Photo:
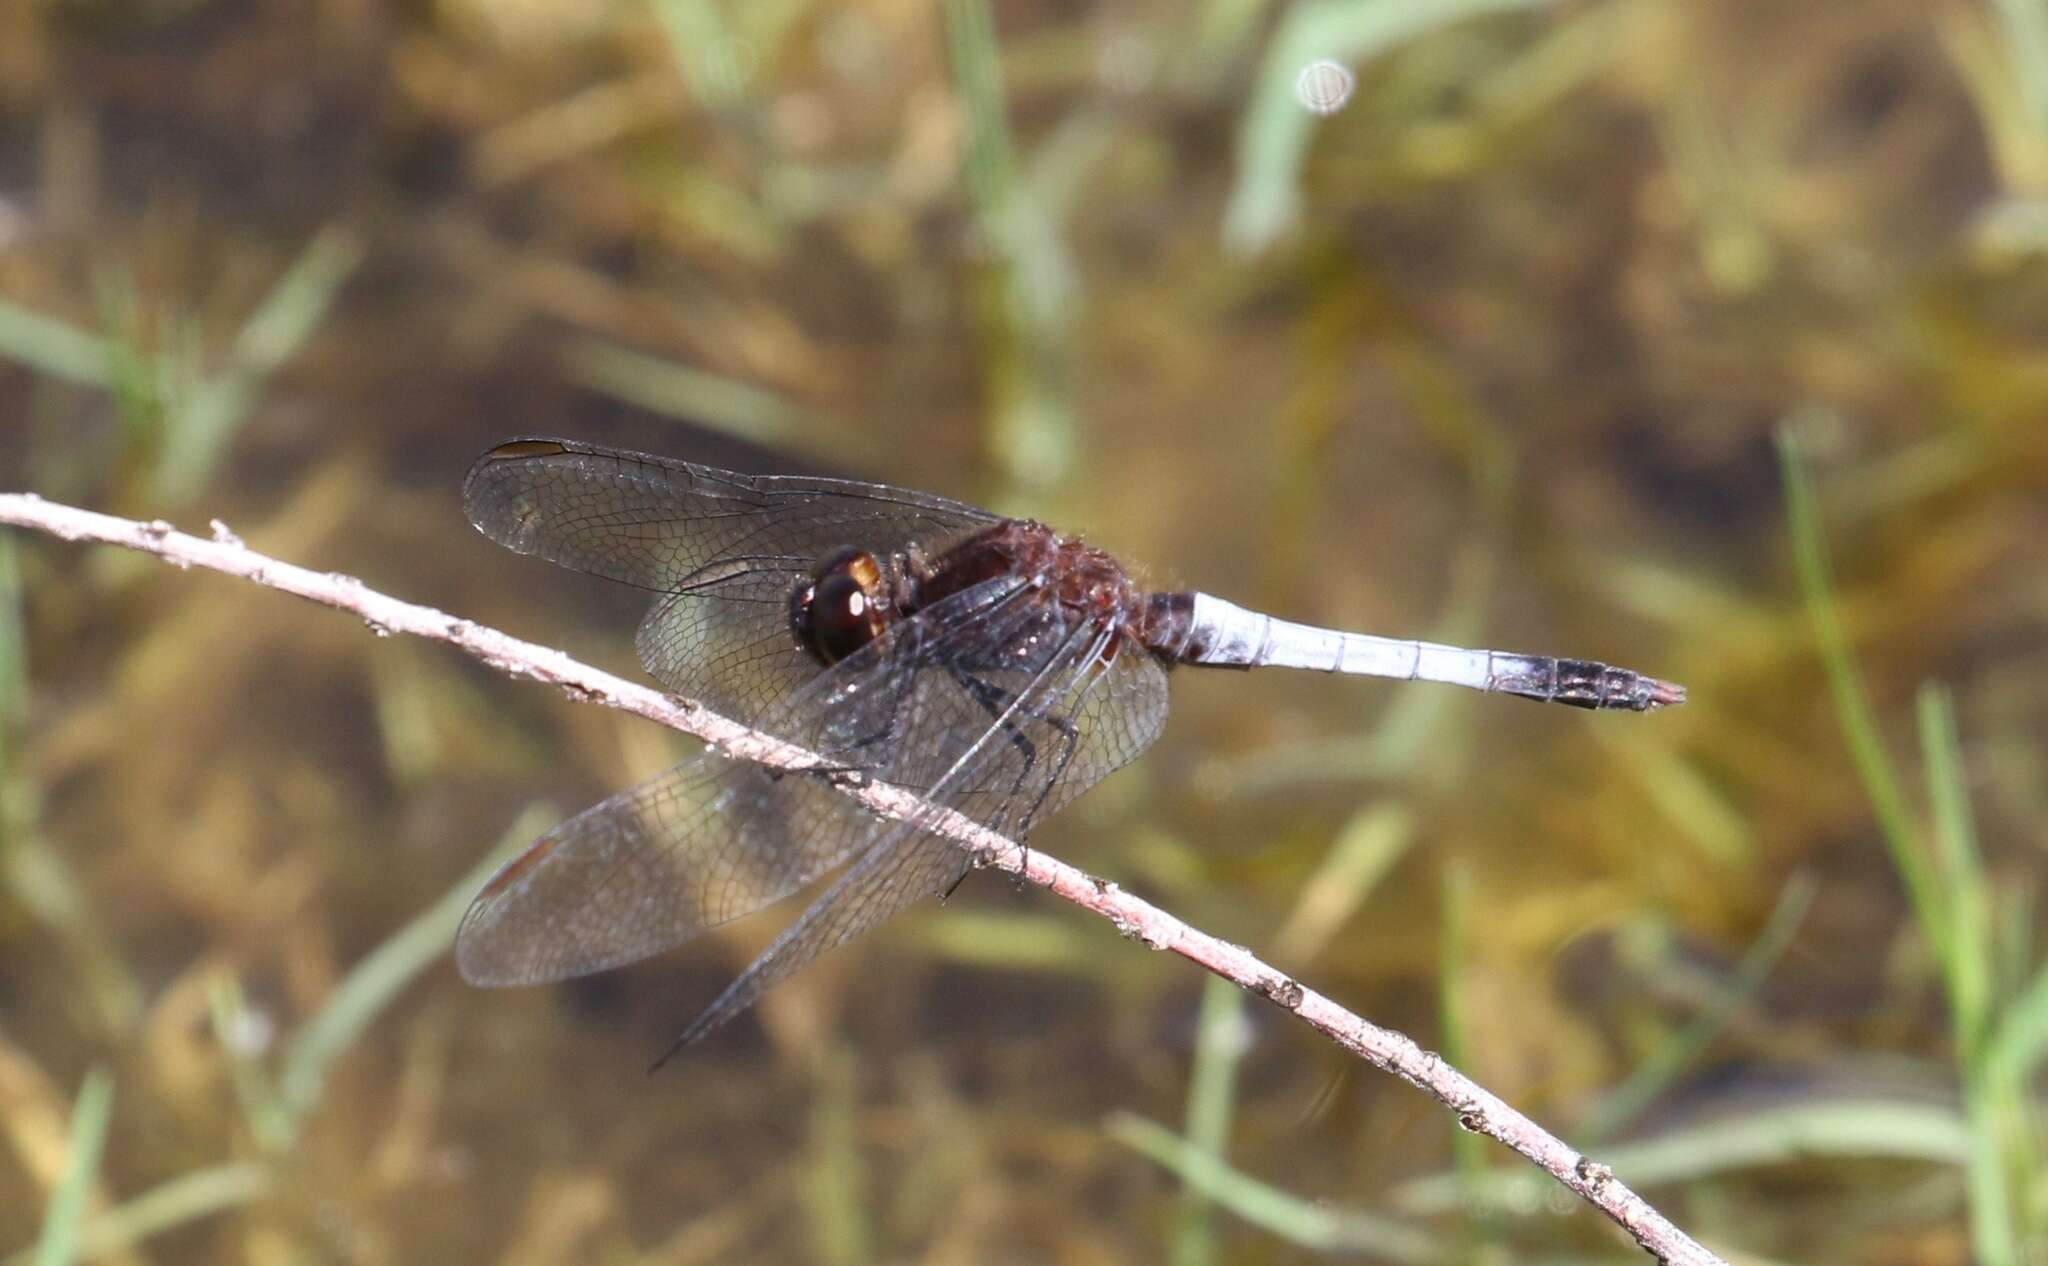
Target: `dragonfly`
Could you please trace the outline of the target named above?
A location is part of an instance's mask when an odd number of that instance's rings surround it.
[[[635,639],[640,662],[667,690],[813,755],[817,763],[779,769],[710,749],[561,823],[501,868],[482,888],[456,933],[456,964],[468,982],[489,986],[541,984],[605,970],[656,954],[832,877],[819,894],[677,1038],[662,1061],[720,1027],[802,966],[921,899],[948,894],[981,859],[930,828],[946,809],[1014,839],[1147,749],[1167,716],[1170,668],[1274,666],[1449,684],[1583,708],[1647,712],[1684,702],[1682,686],[1596,661],[1470,649],[1312,627],[1252,611],[1202,592],[1149,592],[1111,555],[1043,524],[884,484],[788,475],[754,475],[564,439],[513,439],[484,452],[464,480],[464,510],[477,530],[514,551],[643,589],[654,597]],[[852,779],[911,790],[924,806],[899,818],[878,817],[842,789]]]

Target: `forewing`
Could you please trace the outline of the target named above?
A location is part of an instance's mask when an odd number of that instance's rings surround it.
[[[499,444],[477,460],[464,481],[464,505],[471,522],[488,537],[518,552],[541,557],[570,568],[660,592],[674,591],[698,570],[733,561],[803,572],[832,548],[852,543],[882,556],[918,544],[934,544],[995,521],[988,512],[940,497],[876,484],[796,476],[751,476],[668,458],[557,439],[522,439]]]
[[[638,960],[768,904],[831,871],[886,827],[819,774],[772,769],[712,751],[568,819],[499,871],[476,898],[457,935],[457,966],[472,983],[506,985],[556,980]],[[815,753],[832,776],[884,777],[907,731],[891,729],[917,688],[925,625],[908,619],[767,710],[764,728]],[[1000,640],[1027,612],[1013,601],[1017,582],[993,581],[934,606],[931,615]]]

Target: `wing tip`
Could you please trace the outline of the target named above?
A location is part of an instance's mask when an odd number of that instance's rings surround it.
[[[549,437],[516,437],[496,443],[484,451],[473,461],[464,481],[466,491],[493,468],[513,462],[566,454],[577,451],[570,441]]]
[[[495,921],[488,918],[489,910],[480,898],[457,931],[453,953],[458,974],[467,985],[483,988],[513,988],[552,984],[618,965],[612,962],[586,966],[534,951],[531,945],[522,947],[517,938],[494,937]]]
[[[462,501],[465,515],[473,527],[487,537],[521,554],[531,554],[535,548],[530,536],[534,508],[526,496],[505,482],[522,462],[569,454],[574,451],[566,441],[542,438],[517,438],[499,443],[476,457],[462,483]]]
[[[491,956],[483,952],[476,938],[469,934],[472,926],[466,919],[463,926],[458,932],[454,950],[455,962],[459,976],[469,986],[484,988],[502,988],[527,983],[504,969],[503,964],[494,961]]]

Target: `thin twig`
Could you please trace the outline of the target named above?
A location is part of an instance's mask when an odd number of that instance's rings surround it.
[[[1658,1260],[1678,1266],[1725,1266],[1721,1259],[1691,1239],[1613,1175],[1402,1034],[1373,1025],[1234,945],[1205,934],[1110,883],[1092,877],[1035,848],[1028,849],[954,812],[940,811],[924,819],[928,829],[998,867],[1110,921],[1124,935],[1154,949],[1171,951],[1280,1006],[1355,1055],[1414,1084],[1453,1111],[1463,1127],[1493,1138],[1522,1154],[1612,1219]],[[704,740],[739,758],[783,768],[816,766],[816,756],[685,701],[581,664],[562,653],[450,615],[376,593],[352,576],[311,571],[252,552],[216,520],[212,541],[180,533],[164,522],[141,523],[64,506],[30,494],[0,494],[0,521],[69,539],[97,541],[151,553],[180,568],[199,566],[254,581],[361,617],[378,634],[406,633],[453,645],[507,675],[553,684],[577,699],[633,713]],[[912,792],[885,783],[840,788],[880,814],[901,818],[924,807]]]

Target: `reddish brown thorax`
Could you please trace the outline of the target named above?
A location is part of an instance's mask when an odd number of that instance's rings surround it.
[[[1019,576],[1087,621],[1108,624],[1135,636],[1141,631],[1136,622],[1143,612],[1142,595],[1123,567],[1107,553],[1031,520],[1005,520],[963,539],[932,560],[911,555],[904,614],[909,614],[985,581],[1007,575]]]

